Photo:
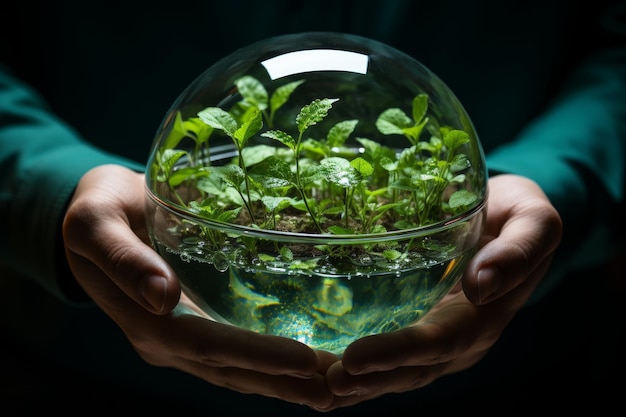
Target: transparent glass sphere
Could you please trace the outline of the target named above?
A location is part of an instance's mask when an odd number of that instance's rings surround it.
[[[155,249],[174,268],[184,287],[178,311],[263,333],[285,337],[340,355],[351,342],[364,336],[397,330],[419,321],[460,279],[466,264],[476,250],[483,228],[487,190],[487,175],[483,151],[469,116],[450,89],[424,65],[402,52],[373,40],[345,34],[317,32],[280,36],[235,51],[206,70],[181,93],[159,127],[149,156],[146,174],[146,210],[149,233]]]

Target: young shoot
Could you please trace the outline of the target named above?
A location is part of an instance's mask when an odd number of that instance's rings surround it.
[[[154,170],[157,181],[165,183],[178,203],[209,219],[256,228],[308,233],[349,235],[382,233],[392,230],[408,229],[440,222],[474,206],[478,198],[469,185],[466,176],[473,166],[463,151],[471,136],[465,131],[437,124],[428,114],[429,97],[421,92],[414,96],[408,113],[400,107],[383,109],[376,120],[338,119],[334,112],[349,103],[338,98],[315,98],[293,111],[303,79],[279,85],[270,95],[260,81],[247,74],[234,82],[241,99],[231,108],[207,107],[185,121],[177,113],[170,133],[158,152]],[[210,143],[218,132],[230,138],[237,156],[230,161],[209,164]],[[385,136],[400,136],[407,144],[396,148],[387,147]],[[185,140],[195,141],[192,150],[184,150],[181,144]],[[402,255],[389,250],[384,256],[393,260]],[[218,236],[209,235],[210,241],[220,243]],[[245,242],[247,248],[255,247],[255,243]],[[369,135],[358,134],[367,131]]]

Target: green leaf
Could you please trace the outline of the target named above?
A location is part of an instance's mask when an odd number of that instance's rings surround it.
[[[392,160],[388,157],[382,157],[379,162],[379,165],[384,169],[391,172],[397,170],[398,168],[398,161],[394,161]]]
[[[330,148],[325,141],[322,141],[310,138],[307,138],[305,141],[301,142],[300,147],[301,151],[308,153],[311,158],[316,159],[316,157],[321,157],[321,158],[329,156],[331,152]]]
[[[332,127],[329,131],[327,135],[327,145],[330,147],[338,147],[343,146],[345,142],[352,133],[358,123],[358,120],[347,120],[338,123]]]
[[[205,167],[200,168],[210,174],[202,177],[197,181],[196,186],[199,190],[205,193],[212,195],[218,195],[222,193],[223,184],[220,178],[215,175],[211,175],[210,171]]]
[[[333,206],[327,207],[322,210],[320,210],[322,214],[329,215],[339,215],[343,213],[344,211],[344,205],[338,202],[333,202]]]
[[[445,181],[443,178],[437,175],[419,173],[411,177],[411,180],[412,184],[416,185],[420,185],[420,183],[444,183]]]
[[[233,139],[236,139],[240,143],[240,148],[244,147],[248,139],[258,132],[262,127],[263,125],[261,112],[257,110],[247,118],[237,130],[233,134]]]
[[[268,106],[268,93],[262,84],[254,77],[247,75],[235,80],[235,84],[245,103],[255,107],[260,110],[265,110]]]
[[[199,118],[190,118],[184,121],[182,120],[181,113],[177,110],[175,117],[174,123],[171,130],[163,143],[162,149],[172,149],[176,147],[184,137],[189,137],[199,144],[205,142],[210,136],[213,130],[213,128],[204,123]]]
[[[163,149],[172,149],[176,147],[180,141],[186,134],[186,132],[180,111],[177,111],[175,115],[174,121],[171,129],[166,138],[163,142]]]
[[[469,134],[464,131],[460,130],[451,130],[444,135],[443,140],[444,145],[451,151],[455,150],[462,145],[469,142],[470,140]]]
[[[325,179],[331,183],[346,188],[357,185],[362,179],[361,175],[350,163],[347,159],[338,157],[330,157],[320,161],[320,166],[321,170],[325,175]]]
[[[442,147],[443,143],[440,138],[432,135],[429,141],[421,141],[416,144],[417,150],[424,150],[429,152],[433,155],[438,155]]]
[[[404,135],[411,139],[411,143],[413,144],[417,144],[418,142],[419,137],[424,127],[427,123],[429,118],[425,118],[419,123],[407,128],[402,129]]]
[[[192,212],[197,213],[209,218],[213,218],[214,217],[215,207],[212,205],[202,205],[198,202],[193,200],[189,202],[189,208]]]
[[[190,209],[195,212],[207,218],[223,222],[228,223],[232,222],[238,215],[241,210],[241,206],[231,210],[221,211],[221,208],[216,207],[213,200],[205,200],[200,204],[195,201],[190,201]]]
[[[386,233],[387,231],[387,230],[383,225],[377,224],[370,228],[369,233]]]
[[[198,118],[194,118],[190,118],[185,121],[184,124],[185,131],[187,132],[187,136],[194,138],[195,142],[199,144],[206,142],[209,139],[214,129],[203,122]]]
[[[425,116],[428,108],[428,95],[424,94],[419,94],[413,99],[412,106],[412,113],[413,119],[416,124],[419,124]]]
[[[308,105],[304,106],[296,118],[296,122],[298,127],[298,131],[302,133],[311,126],[321,121],[326,117],[334,102],[338,101],[340,99],[330,99],[327,98],[323,99],[316,99]]]
[[[462,172],[467,170],[467,169],[471,168],[471,162],[468,157],[464,154],[456,154],[450,164],[450,171],[454,173]]]
[[[261,145],[248,146],[242,149],[241,155],[245,162],[245,165],[249,167],[262,161],[271,156],[276,156],[281,159],[284,160],[289,156],[293,155],[289,150],[263,144]]]
[[[299,259],[292,261],[289,266],[289,269],[306,270],[311,270],[315,269],[318,265],[318,259],[316,258],[310,258],[312,259],[307,259],[303,260]]]
[[[279,251],[280,253],[281,258],[286,261],[291,261],[294,259],[293,252],[286,246],[282,246]]]
[[[402,252],[400,252],[396,250],[390,249],[388,249],[383,251],[383,255],[387,260],[391,261],[396,260],[402,257]]]
[[[236,208],[222,212],[217,216],[216,220],[223,222],[228,223],[232,222],[238,215],[242,208],[240,207],[236,207]]]
[[[403,230],[411,229],[417,226],[413,223],[409,221],[405,220],[401,220],[393,224],[396,229]]]
[[[268,254],[263,253],[259,253],[258,256],[259,260],[260,260],[263,262],[272,262],[276,260],[276,257],[272,256]]]
[[[288,188],[294,185],[290,181],[276,177],[262,175],[250,174],[250,176],[255,182],[257,184],[268,192],[275,192],[281,189]]]
[[[186,181],[191,179],[196,180],[209,174],[207,172],[197,167],[187,167],[185,168],[179,169],[172,172],[169,178],[169,182],[170,186],[175,187]]]
[[[371,156],[375,160],[379,158],[381,151],[383,147],[380,143],[367,138],[357,138],[356,141],[362,144],[365,150],[365,154]]]
[[[391,203],[382,205],[376,207],[375,211],[378,212],[383,213],[388,210],[398,207],[402,207],[403,205],[403,203]]]
[[[224,131],[229,136],[233,139],[236,131],[239,127],[234,117],[229,113],[218,107],[208,107],[198,113],[198,117],[206,124],[216,129]]]
[[[403,149],[400,154],[397,158],[399,168],[412,168],[416,166],[416,146],[411,146],[411,147]]]
[[[245,174],[242,168],[235,164],[229,164],[222,166],[215,166],[207,167],[206,170],[213,174],[217,175],[220,178],[225,182],[239,189],[245,178]]]
[[[326,168],[320,165],[308,165],[302,169],[300,175],[300,181],[302,185],[312,184],[313,183],[327,180],[327,172]]]
[[[449,182],[453,184],[460,184],[464,183],[466,179],[466,175],[464,174],[459,174],[450,179]]]
[[[335,235],[341,235],[354,234],[354,230],[347,228],[345,228],[335,225],[328,227],[328,231]]]
[[[262,133],[261,136],[264,137],[276,140],[282,143],[288,147],[292,150],[295,150],[296,144],[295,139],[288,134],[282,131],[278,130],[269,130],[269,131]]]
[[[261,183],[264,184],[265,188],[274,187],[283,187],[289,184],[295,184],[295,174],[292,172],[289,164],[283,160],[273,156],[271,156],[250,168],[249,175]]]
[[[408,117],[404,111],[398,108],[391,108],[382,112],[376,121],[376,126],[380,132],[385,135],[398,134],[404,135],[404,129],[409,128],[413,125],[413,121]]]
[[[271,97],[270,102],[270,111],[273,113],[285,104],[295,89],[305,81],[303,80],[298,80],[281,86],[275,90]]]
[[[166,149],[159,155],[158,162],[161,171],[157,177],[157,181],[164,182],[168,180],[175,165],[178,160],[185,155],[187,155],[187,152],[182,150]]]
[[[303,212],[307,212],[308,211],[307,206],[302,199],[298,199],[300,200],[296,200],[292,205],[294,208],[299,210]],[[311,201],[312,205],[315,206],[315,201]]]
[[[468,207],[474,204],[478,198],[476,194],[471,192],[467,190],[458,190],[451,195],[448,202],[449,206],[453,209],[462,208]]]
[[[366,177],[370,175],[374,172],[374,170],[372,166],[368,161],[361,157],[357,157],[349,163],[354,168],[364,177]]]
[[[387,191],[386,187],[380,187],[382,188],[371,189],[373,190],[367,189],[364,190],[366,195],[370,198],[376,198],[376,197],[384,195]]]
[[[277,212],[282,210],[292,205],[294,201],[291,197],[283,197],[265,196],[261,198],[261,200],[266,208],[271,212]]]

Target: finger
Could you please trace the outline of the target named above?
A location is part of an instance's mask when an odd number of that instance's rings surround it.
[[[320,375],[325,375],[328,369],[334,364],[340,361],[340,358],[336,355],[327,351],[320,350],[316,351],[317,359],[317,373],[322,374]]]
[[[428,366],[440,364],[454,359],[458,352],[463,352],[475,338],[467,337],[480,314],[479,307],[467,301],[463,293],[459,292],[448,296],[417,324],[397,331],[364,337],[352,343],[345,351],[342,358],[343,368],[352,375],[359,375],[375,372],[387,371],[405,366]],[[393,349],[388,348],[393,345]]]
[[[221,381],[215,384],[235,391],[247,394],[257,394],[297,404],[303,404],[318,409],[324,409],[332,403],[334,396],[327,387],[325,378],[319,374],[310,379],[301,379],[283,376],[270,376],[261,373],[233,368],[209,368],[212,375],[209,377],[214,381]]]
[[[445,372],[446,364],[420,367],[404,367],[388,371],[361,375],[352,375],[344,370],[339,364],[335,364],[328,370],[328,385],[333,394],[339,397],[332,405],[344,407],[392,393],[399,393],[411,391],[427,386]]]
[[[63,234],[67,252],[91,261],[126,294],[146,309],[158,314],[166,314],[177,304],[180,294],[180,285],[174,272],[164,260],[138,236],[136,230],[140,233],[146,229],[143,223],[143,213],[144,202],[142,176],[124,168],[113,166],[102,166],[92,170],[83,177],[68,208],[63,226]],[[81,285],[96,285],[96,283],[78,279]]]
[[[236,368],[218,368],[204,367],[200,371],[196,363],[190,362],[189,366],[181,365],[180,369],[188,373],[204,379],[212,384],[245,394],[256,394],[298,404],[304,404],[316,408],[327,408],[332,402],[334,396],[327,387],[325,378],[319,374],[309,379],[303,379],[286,376],[275,376],[253,371]]]
[[[503,328],[510,318],[498,313],[497,303],[492,303],[488,307],[475,305],[468,301],[462,291],[448,296],[418,324],[398,331],[363,338],[350,345],[344,353],[340,368],[336,363],[330,367],[326,375],[329,387],[335,395],[343,398],[333,404],[344,404],[358,402],[387,393],[396,393],[409,391],[426,386],[444,375],[466,369],[479,361],[498,338]]]
[[[415,367],[444,366],[440,369],[450,372],[461,370],[473,365],[478,358],[483,356],[498,339],[504,329],[519,309],[528,299],[549,265],[548,260],[539,266],[518,288],[485,305],[476,305],[467,300],[463,292],[450,293],[415,325],[393,332],[365,337],[354,342],[345,350],[342,360],[342,366],[349,375],[363,375],[374,372],[384,372],[403,367]],[[330,382],[331,377],[327,374]]]
[[[135,347],[146,362],[159,366],[175,367],[211,383],[244,393],[254,393],[316,407],[325,407],[332,401],[332,397],[326,385],[325,378],[316,371],[318,364],[316,353],[305,345],[292,339],[260,334],[247,330],[190,315],[155,317],[147,318],[152,324],[151,338],[135,337],[135,332],[126,332]],[[162,352],[170,352],[173,354],[164,356]]]
[[[188,315],[176,316],[172,314],[161,316],[152,314],[130,299],[93,264],[83,258],[74,258],[74,264],[78,272],[93,277],[93,282],[98,282],[97,289],[98,293],[97,302],[121,328],[140,357],[149,364],[160,367],[175,368],[196,376],[212,384],[222,386],[244,393],[254,393],[314,407],[324,407],[333,400],[323,377],[315,372],[318,366],[315,352],[304,345],[290,339],[262,335],[205,319]]]
[[[221,368],[235,367],[275,375],[288,375],[303,379],[312,378],[316,373],[318,366],[317,354],[309,347],[292,339],[260,334],[193,315],[187,314],[158,316],[148,312],[128,297],[94,265],[83,258],[77,258],[73,260],[78,272],[93,277],[92,282],[97,282],[96,293],[93,286],[88,286],[89,292],[106,313],[115,321],[144,360],[156,366],[171,366],[174,357],[200,365]]]
[[[177,328],[155,327],[154,331],[157,338],[162,341],[162,346],[154,346],[152,342],[143,346],[140,339],[136,344],[140,345],[144,352],[149,352],[155,349],[176,352],[177,356],[196,362],[215,367],[235,367],[278,375],[289,375],[301,378],[310,378],[317,373],[317,358],[315,352],[307,346],[292,339],[260,334],[230,325],[216,322],[200,317],[184,314],[176,317]]]
[[[504,175],[490,181],[490,195],[487,210],[487,222],[485,232],[486,243],[475,255],[466,269],[463,279],[463,288],[469,300],[477,304],[483,304],[491,301],[510,291],[521,283],[547,259],[551,257],[561,241],[562,225],[560,217],[545,195],[534,182],[521,177]]]

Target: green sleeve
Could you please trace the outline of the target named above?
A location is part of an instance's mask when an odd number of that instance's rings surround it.
[[[81,176],[95,166],[108,163],[121,164],[137,170],[144,170],[140,164],[109,154],[94,148],[82,140],[77,133],[52,114],[40,97],[30,88],[11,76],[9,72],[0,65],[0,262],[23,276],[34,279],[67,301],[77,298],[80,293],[76,284],[68,285],[72,280],[60,273],[67,269],[60,236],[61,225],[66,206]]]
[[[593,266],[605,261],[624,245],[623,234],[618,233],[618,223],[624,224],[623,215],[626,185],[626,49],[615,48],[597,55],[587,61],[576,71],[546,112],[526,127],[514,141],[497,149],[486,157],[491,173],[515,173],[531,178],[541,186],[560,213],[564,222],[564,237],[551,269],[542,286],[546,290],[554,286],[565,273],[574,269]]]

